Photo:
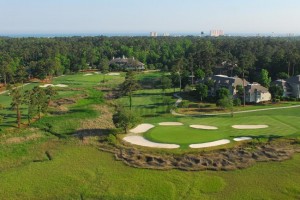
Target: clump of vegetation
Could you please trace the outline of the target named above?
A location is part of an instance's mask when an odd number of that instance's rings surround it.
[[[123,107],[119,106],[116,111],[116,112],[113,116],[113,122],[117,128],[121,128],[126,134],[128,131],[128,130],[136,125],[140,122],[140,117],[134,112],[133,111]]]

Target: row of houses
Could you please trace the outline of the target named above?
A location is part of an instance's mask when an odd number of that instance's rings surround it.
[[[280,79],[273,82],[274,85],[281,86],[283,89],[283,96],[285,97],[289,97],[300,98],[300,75],[295,76],[291,77],[286,80]]]
[[[218,89],[223,87],[228,89],[230,93],[233,97],[237,98],[237,90],[238,86],[243,86],[245,89],[245,98],[246,102],[251,103],[257,103],[261,102],[270,101],[272,97],[268,89],[259,84],[255,82],[251,83],[238,77],[229,77],[225,75],[215,75],[209,78],[213,81],[214,85],[210,90],[209,93],[210,96],[215,96]],[[294,76],[284,80],[280,79],[273,82],[271,84],[283,87],[283,97],[289,97],[300,98],[300,75]],[[120,70],[145,70],[145,65],[141,62],[137,60],[133,57],[131,58],[127,58],[124,56],[121,58],[113,58],[109,63],[110,66],[116,66]]]
[[[272,97],[268,89],[269,88],[264,87],[257,82],[251,83],[238,77],[229,77],[225,75],[215,75],[209,78],[209,79],[213,81],[213,87],[210,89],[209,94],[211,96],[215,96],[218,89],[223,88],[227,88],[232,96],[237,99],[238,95],[238,86],[241,86],[245,88],[245,101],[248,103],[258,103],[263,102],[270,101]],[[283,88],[283,97],[291,97],[300,98],[300,75],[288,78],[287,80],[277,80],[271,83],[272,84],[280,86]]]

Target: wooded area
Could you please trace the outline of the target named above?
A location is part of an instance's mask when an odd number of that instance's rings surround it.
[[[98,37],[72,37],[50,38],[0,38],[0,66],[1,82],[5,84],[9,83],[24,82],[28,77],[33,77],[43,79],[48,76],[58,75],[92,68],[101,69],[106,67],[107,61],[115,57],[133,57],[144,63],[148,69],[159,69],[167,71],[176,71],[180,70],[183,77],[196,73],[197,69],[202,69],[206,75],[217,74],[225,74],[231,76],[237,75],[242,76],[243,71],[248,81],[256,81],[257,74],[261,73],[262,68],[268,70],[272,79],[281,78],[285,78],[289,76],[300,74],[300,42],[299,38],[277,38],[255,37],[251,38],[235,37],[221,37],[217,38],[205,37],[159,37],[155,38],[145,37],[108,37],[100,36]]]

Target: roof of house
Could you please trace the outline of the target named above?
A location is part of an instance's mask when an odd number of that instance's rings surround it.
[[[242,79],[238,77],[229,77],[225,75],[215,75],[211,78],[216,84],[223,85],[228,85],[233,86],[235,87],[239,85],[243,85],[243,79]],[[248,85],[249,83],[249,82],[245,80],[244,82],[244,86]]]
[[[300,84],[300,75],[295,76],[291,77],[286,80],[289,84],[290,83]]]
[[[261,85],[257,83],[252,83],[254,84],[248,84],[245,88],[246,92],[251,93],[255,93],[253,92],[257,91],[265,93],[269,92],[267,88],[262,86],[263,85]]]
[[[121,58],[113,58],[109,63],[109,65],[113,64],[126,65],[130,65],[143,66],[145,65],[141,62],[137,60],[133,57],[134,58],[127,58],[124,56]]]

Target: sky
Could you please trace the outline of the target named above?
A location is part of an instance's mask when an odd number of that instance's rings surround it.
[[[206,34],[209,30],[216,29],[220,29],[227,33],[289,33],[300,34],[300,0],[0,0],[0,35],[19,34],[95,34],[120,33],[148,33],[151,31],[155,31],[159,33],[199,33],[203,30]]]

